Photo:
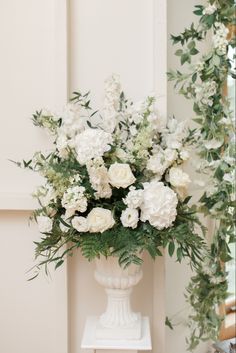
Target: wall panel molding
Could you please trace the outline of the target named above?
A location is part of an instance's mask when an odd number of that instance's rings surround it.
[[[9,159],[18,160],[30,158],[34,151],[45,148],[50,149],[48,138],[40,129],[36,129],[30,121],[30,117],[35,110],[46,108],[56,112],[61,110],[68,98],[67,67],[67,29],[68,25],[67,0],[43,0],[37,3],[30,0],[23,0],[19,2],[14,0],[0,2],[0,39],[4,46],[1,59],[0,72],[1,76],[0,93],[3,100],[0,109],[0,118],[3,128],[0,133],[0,163],[1,167],[0,180],[0,210],[8,209],[15,210],[30,210],[35,207],[35,203],[32,199],[31,194],[36,185],[40,185],[41,181],[36,175],[21,170],[7,160]]]

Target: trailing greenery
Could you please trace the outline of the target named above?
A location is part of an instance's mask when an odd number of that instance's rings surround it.
[[[175,81],[175,87],[180,94],[193,101],[193,109],[196,115],[195,121],[198,125],[195,141],[201,161],[198,167],[198,171],[208,176],[208,181],[205,186],[205,190],[200,200],[198,211],[211,218],[214,223],[214,232],[208,255],[197,269],[187,289],[187,300],[192,307],[192,312],[189,325],[192,332],[188,341],[189,350],[193,350],[201,340],[216,339],[223,318],[218,314],[218,306],[227,298],[227,287],[226,274],[222,264],[231,259],[229,244],[235,241],[235,151],[235,128],[229,99],[225,95],[225,87],[229,76],[235,78],[235,63],[228,57],[229,48],[235,48],[235,20],[235,0],[217,0],[215,1],[208,1],[207,6],[196,5],[194,13],[198,18],[197,24],[191,24],[190,28],[184,30],[181,34],[171,37],[173,44],[182,46],[175,53],[180,59],[180,63],[185,66],[186,70],[171,70],[168,74],[169,81]],[[212,38],[212,45],[209,51],[200,56],[197,44],[206,40],[207,36]],[[230,36],[229,27],[232,31]]]

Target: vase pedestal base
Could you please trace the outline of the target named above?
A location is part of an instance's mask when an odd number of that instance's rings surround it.
[[[92,350],[97,353],[113,353],[135,353],[139,351],[152,350],[150,331],[149,318],[147,317],[141,317],[141,338],[139,339],[106,339],[98,339],[96,333],[99,326],[99,317],[91,316],[87,318],[82,340],[81,348],[88,349]]]
[[[107,328],[105,327],[98,321],[96,328],[96,338],[100,340],[119,340],[123,339],[128,340],[141,340],[142,318],[140,313],[136,313],[137,320],[136,321],[132,326],[132,327],[123,328],[119,327],[111,328]]]

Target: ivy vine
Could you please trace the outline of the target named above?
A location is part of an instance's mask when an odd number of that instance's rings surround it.
[[[193,351],[201,341],[217,339],[223,318],[219,314],[218,307],[227,297],[227,274],[222,264],[231,260],[231,254],[229,244],[235,242],[235,158],[236,154],[234,137],[235,127],[230,102],[225,93],[225,87],[229,76],[236,78],[234,62],[229,56],[229,51],[234,49],[236,44],[235,33],[235,0],[209,0],[206,6],[199,5],[195,6],[194,14],[199,17],[196,25],[192,22],[191,26],[178,35],[172,35],[171,39],[174,45],[180,46],[175,53],[185,70],[171,70],[168,74],[168,79],[175,82],[175,87],[179,94],[193,101],[193,109],[196,115],[194,120],[196,124],[195,142],[200,160],[198,171],[207,175],[208,179],[204,192],[200,199],[198,211],[209,217],[214,223],[214,232],[208,253],[203,260],[201,265],[197,269],[187,288],[186,298],[192,309],[189,323],[190,331],[190,337],[187,341],[189,350]],[[211,37],[212,43],[210,50],[201,55],[198,46],[200,42],[207,40]]]

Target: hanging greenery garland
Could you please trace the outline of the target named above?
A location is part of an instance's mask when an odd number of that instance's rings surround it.
[[[208,181],[200,201],[199,211],[213,220],[214,224],[214,232],[209,252],[193,276],[187,289],[187,300],[192,308],[189,325],[191,332],[188,342],[190,352],[194,350],[201,340],[216,339],[223,319],[218,312],[218,306],[227,298],[227,286],[226,273],[222,264],[232,259],[229,244],[235,242],[235,226],[234,222],[235,216],[235,145],[234,134],[235,128],[229,99],[225,96],[225,86],[229,76],[236,78],[234,63],[229,57],[229,51],[235,48],[236,41],[233,32],[235,28],[235,5],[234,0],[217,0],[215,1],[208,1],[207,6],[197,5],[193,14],[200,17],[197,24],[193,24],[177,36],[171,35],[172,43],[182,46],[175,53],[180,59],[180,64],[187,68],[184,72],[177,70],[171,70],[168,74],[169,81],[175,81],[175,87],[181,95],[193,101],[193,109],[197,117],[193,120],[198,124],[195,133],[195,141],[201,162],[197,170],[207,175]],[[208,38],[212,39],[211,49],[200,57],[198,44]],[[194,60],[195,56],[199,59]]]

